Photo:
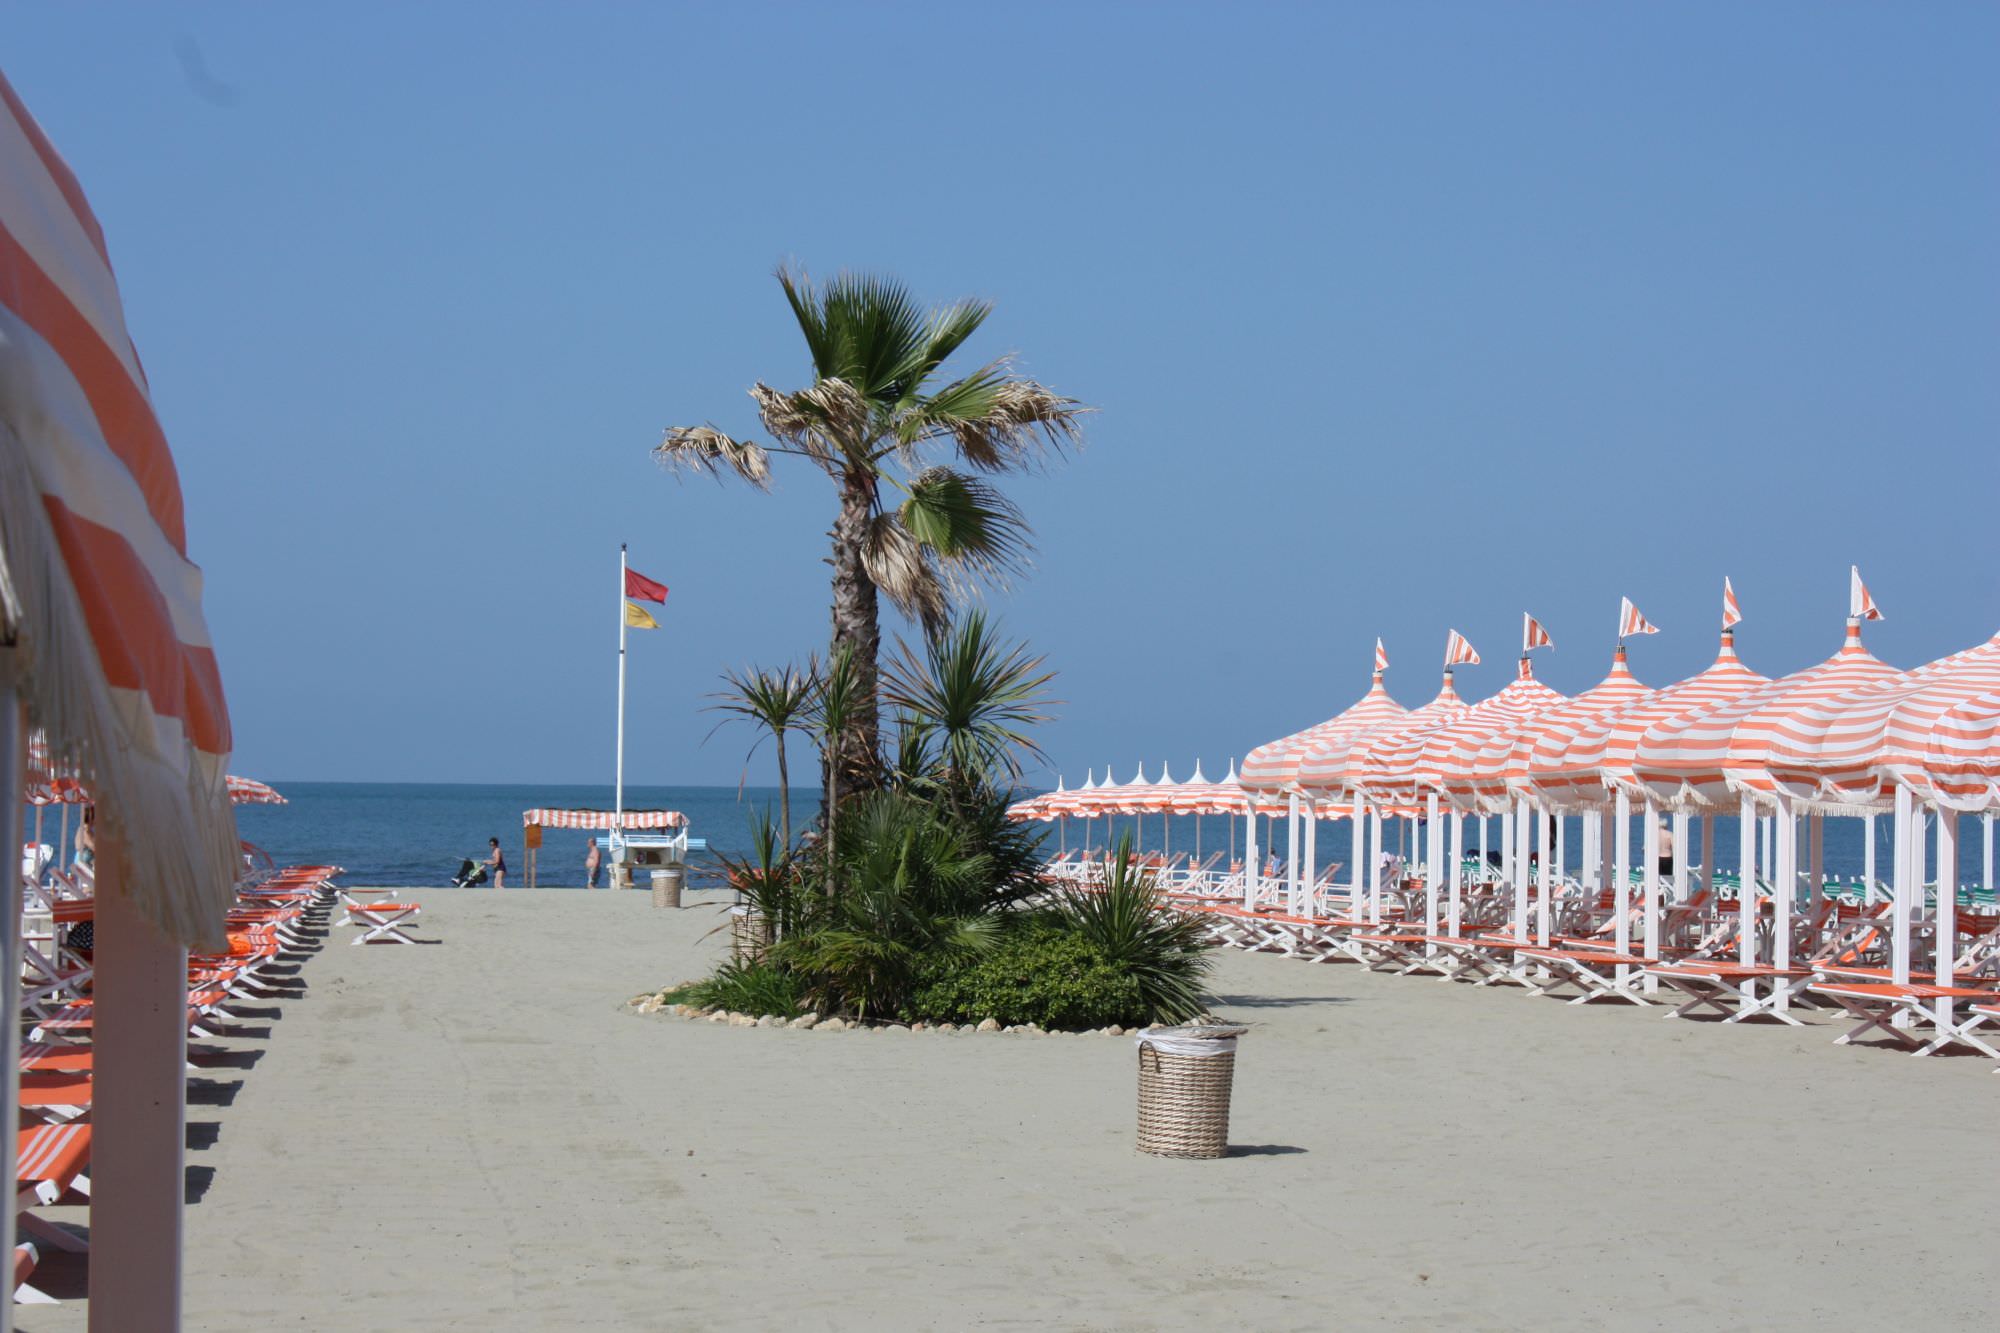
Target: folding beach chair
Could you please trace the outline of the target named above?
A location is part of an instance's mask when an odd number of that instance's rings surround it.
[[[354,945],[373,943],[417,943],[406,931],[405,926],[414,924],[421,910],[417,903],[384,903],[349,906],[347,920],[363,929],[350,943]]]
[[[1836,1044],[1848,1044],[1870,1031],[1880,1031],[1911,1050],[1911,1055],[1926,1056],[1953,1044],[1963,1045],[2000,1061],[2000,1052],[1974,1032],[1995,1016],[1992,1010],[1997,992],[1989,987],[1972,988],[1821,979],[1810,987],[1811,992],[1832,999],[1859,1024],[1836,1039]],[[1973,1002],[1962,1017],[1944,1018],[1942,1000]],[[1935,1035],[1927,1044],[1912,1029],[1929,1027]],[[1899,1017],[1909,1026],[1895,1026]]]
[[[39,1263],[39,1252],[34,1244],[20,1241],[15,1248],[14,1279],[14,1302],[21,1304],[58,1304],[55,1299],[31,1285],[29,1280]]]
[[[1571,988],[1579,992],[1566,1002],[1579,1005],[1598,999],[1618,999],[1644,1008],[1652,1003],[1641,991],[1646,970],[1659,960],[1618,953],[1611,949],[1532,947],[1516,951],[1517,967],[1525,960],[1548,966],[1548,978],[1528,985],[1529,995],[1555,995]]]
[[[67,1252],[87,1253],[88,1243],[26,1211],[32,1207],[54,1205],[70,1193],[89,1198],[90,1182],[85,1172],[89,1159],[91,1128],[86,1124],[67,1123],[20,1130],[17,1141],[17,1225],[20,1231]]]

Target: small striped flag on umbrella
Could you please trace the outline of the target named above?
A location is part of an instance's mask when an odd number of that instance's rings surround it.
[[[1658,633],[1658,629],[1647,620],[1628,597],[1622,599],[1621,613],[1618,638],[1622,639],[1637,635]]]
[[[1453,628],[1449,633],[1445,652],[1444,665],[1448,667],[1459,664],[1479,664],[1481,660],[1475,649],[1463,635]]]
[[[1742,621],[1742,616],[1738,602],[1729,578],[1726,575],[1723,601],[1722,628],[1728,630]]]
[[[1553,649],[1553,641],[1546,629],[1530,614],[1524,613],[1523,654],[1537,647],[1548,647]]]
[[[1884,618],[1865,585],[1858,571],[1858,566],[1851,566],[1850,616],[1857,619],[1879,621]]]
[[[1382,641],[1378,636],[1375,646],[1375,661],[1374,670],[1378,673],[1386,671],[1389,666],[1389,659]]]

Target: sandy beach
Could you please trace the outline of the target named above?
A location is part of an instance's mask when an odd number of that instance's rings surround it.
[[[185,1312],[189,1329],[1169,1328],[1226,1327],[1850,1328],[1889,1325],[1922,1308],[1928,1328],[1990,1327],[1991,1240],[1979,1226],[1924,1224],[1939,1206],[1958,1218],[1989,1192],[1995,1085],[1989,1062],[1832,1047],[1837,1028],[1715,1028],[1627,1008],[1590,1007],[1227,951],[1217,958],[1217,1010],[1253,1025],[1241,1048],[1230,1159],[1175,1163],[1133,1152],[1134,1050],[1124,1038],[743,1030],[626,1010],[634,992],[697,974],[721,942],[712,905],[657,912],[643,893],[418,891],[430,946],[347,948],[345,929],[303,966],[301,996],[261,1007],[248,1036],[204,1048],[255,1054],[248,1068],[205,1069],[190,1108]],[[18,1309],[24,1330],[82,1329],[84,1303]]]

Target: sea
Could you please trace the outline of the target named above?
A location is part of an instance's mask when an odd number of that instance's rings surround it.
[[[334,863],[346,867],[348,883],[419,887],[448,885],[463,860],[484,858],[488,837],[499,837],[510,868],[509,884],[526,883],[522,812],[535,807],[611,808],[609,785],[408,784],[275,781],[290,803],[279,806],[241,806],[236,811],[242,837],[266,849],[280,863]],[[686,814],[692,836],[706,840],[712,854],[695,858],[696,882],[714,868],[713,851],[739,856],[748,850],[751,817],[761,809],[778,810],[778,790],[770,787],[628,786],[626,808],[666,808]],[[1145,849],[1241,855],[1241,820],[1150,815],[1038,825],[1050,853],[1085,844],[1099,849],[1129,834]],[[580,887],[586,833],[549,829],[539,854],[538,884],[544,887]],[[1824,824],[1824,862],[1827,875],[1843,881],[1861,877],[1865,858],[1862,820],[1830,817]],[[1989,861],[1982,822],[1969,816],[1959,822],[1957,879],[1961,884],[1986,886],[1985,868]],[[1322,822],[1317,840],[1320,865],[1348,859],[1351,841],[1346,821]],[[1716,866],[1728,872],[1737,867],[1736,819],[1721,819],[1715,836]],[[820,791],[808,786],[791,792],[794,828],[802,828],[818,815]],[[1413,855],[1421,830],[1393,819],[1385,830],[1388,847]],[[1889,819],[1877,819],[1877,878],[1890,876]],[[1266,819],[1259,828],[1260,850],[1284,849],[1284,821]],[[1564,838],[1570,870],[1580,869],[1581,822],[1571,817]],[[1698,860],[1698,824],[1682,854]],[[1936,873],[1934,834],[1927,837],[1930,876]],[[1468,854],[1480,846],[1475,827],[1467,824]],[[1631,836],[1635,862],[1642,844],[1636,818]],[[1489,846],[1499,848],[1498,824],[1489,824]]]

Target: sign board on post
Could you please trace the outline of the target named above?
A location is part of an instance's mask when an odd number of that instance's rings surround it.
[[[542,826],[538,824],[529,824],[524,827],[524,842],[527,849],[539,849],[542,845]]]

